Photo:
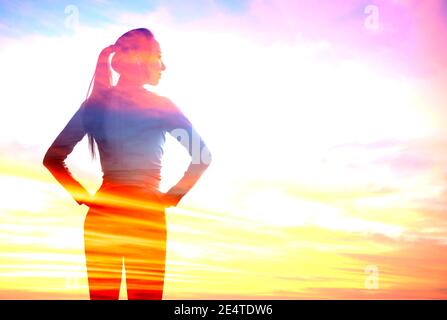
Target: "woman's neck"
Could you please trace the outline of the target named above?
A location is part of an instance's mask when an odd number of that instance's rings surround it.
[[[143,85],[143,83],[137,79],[133,78],[129,78],[121,76],[120,77],[116,86],[118,87],[135,88],[141,88]]]

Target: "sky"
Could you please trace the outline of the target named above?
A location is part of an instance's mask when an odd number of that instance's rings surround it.
[[[447,233],[446,200],[447,136],[446,123],[447,44],[444,40],[447,29],[447,3],[441,0],[376,0],[312,1],[308,0],[196,1],[96,1],[0,1],[0,156],[0,299],[89,299],[82,230],[87,208],[78,205],[41,164],[46,150],[84,100],[99,52],[128,30],[139,27],[150,28],[159,42],[166,68],[159,86],[146,88],[172,99],[196,126],[213,154],[213,161],[201,179],[176,208],[167,209],[168,244],[164,299],[447,299]],[[101,168],[98,160],[91,160],[85,137],[66,160],[71,172],[93,194],[101,184]],[[161,188],[164,192],[182,176],[190,158],[176,141],[167,137]],[[123,289],[119,297],[127,298]]]

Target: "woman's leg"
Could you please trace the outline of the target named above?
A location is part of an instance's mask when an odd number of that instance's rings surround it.
[[[103,211],[96,208],[90,208],[85,219],[84,230],[84,237],[86,261],[90,296],[91,300],[102,299],[118,299],[121,281],[122,267],[122,255],[118,250],[119,245],[116,240],[117,231],[116,220],[105,214],[105,210]]]
[[[164,211],[154,211],[142,219],[137,219],[136,225],[132,226],[129,233],[129,244],[124,253],[124,258],[126,274],[126,280],[128,296],[129,300],[139,299],[140,300],[161,300],[163,297],[163,292],[165,272],[166,250],[166,235],[167,237],[166,223]]]

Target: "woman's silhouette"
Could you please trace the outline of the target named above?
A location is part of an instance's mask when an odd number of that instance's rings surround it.
[[[156,85],[165,66],[162,61],[159,44],[148,29],[141,28],[129,31],[120,37],[115,44],[103,49],[98,59],[91,93],[52,144],[44,157],[43,164],[72,196],[78,204],[84,204],[90,207],[86,216],[84,227],[84,242],[90,295],[90,299],[117,299],[119,295],[123,261],[125,266],[128,295],[128,299],[162,299],[164,282],[166,247],[166,229],[165,208],[177,205],[180,200],[195,184],[209,164],[211,159],[208,149],[185,115],[168,99],[143,89],[144,84]],[[65,163],[67,157],[76,145],[87,133],[91,153],[95,158],[95,143],[99,152],[103,176],[102,185],[93,197],[71,174]],[[166,132],[172,134],[188,150],[192,160],[182,179],[165,193],[159,191],[161,163]],[[112,52],[111,66],[120,76],[117,86],[113,86],[111,79],[110,58]]]

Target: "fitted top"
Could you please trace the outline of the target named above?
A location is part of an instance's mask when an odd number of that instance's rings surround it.
[[[100,156],[100,160],[104,178],[108,181],[119,182],[130,184],[142,184],[147,183],[157,188],[160,178],[161,163],[166,132],[170,132],[175,128],[181,128],[191,132],[192,125],[182,112],[168,99],[149,92],[143,88],[139,90],[133,90],[130,98],[127,90],[125,96],[121,90],[111,90],[108,107],[103,117],[103,137],[99,139],[97,143]]]
[[[84,192],[79,184],[72,176],[65,164],[65,159],[72,151],[74,147],[86,134],[87,123],[91,123],[95,129],[95,138],[98,148],[103,176],[103,183],[107,183],[142,186],[151,189],[159,189],[161,166],[166,133],[173,135],[188,151],[192,158],[191,162],[184,176],[173,192],[184,195],[198,179],[209,163],[202,158],[206,146],[202,139],[183,112],[169,99],[148,91],[142,87],[125,88],[113,87],[108,92],[105,99],[95,102],[95,112],[86,113],[87,109],[93,106],[85,101],[73,116],[46,153],[44,161],[45,165],[73,196],[79,204],[77,193]],[[210,160],[210,155],[208,151],[206,160]]]

